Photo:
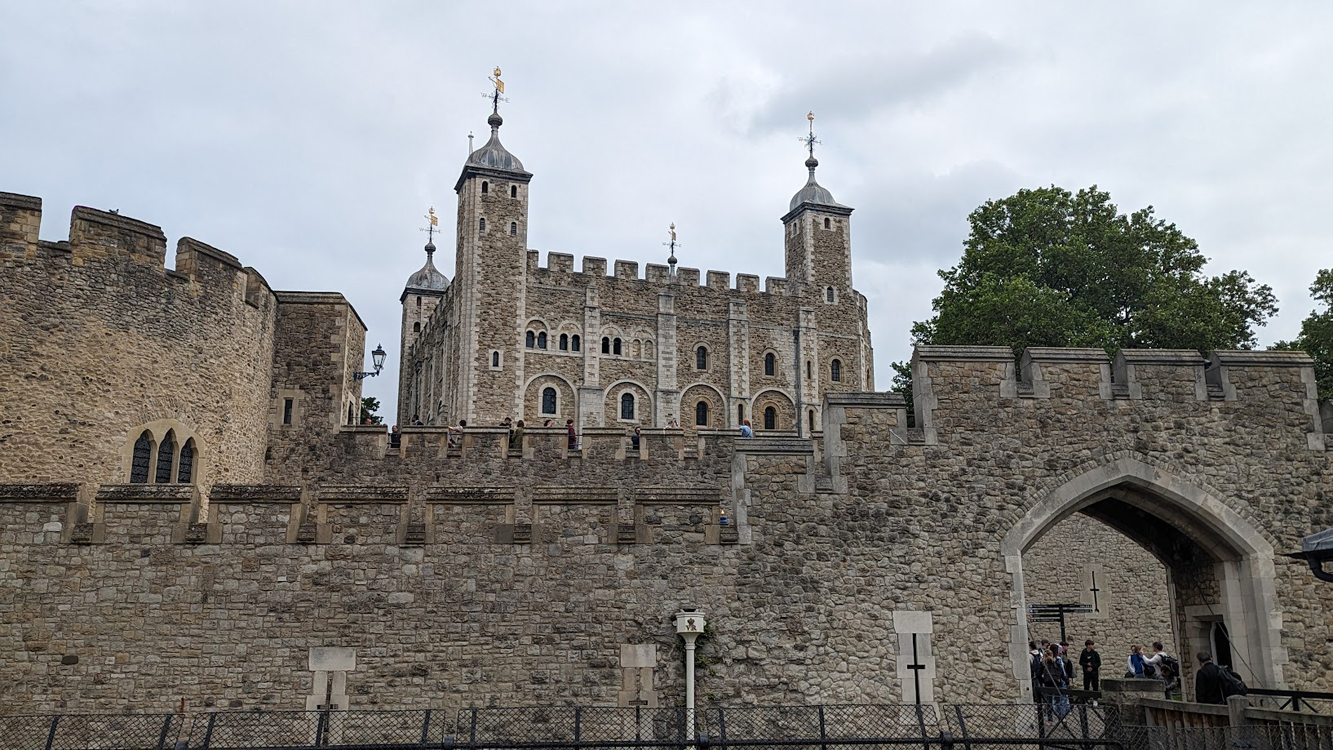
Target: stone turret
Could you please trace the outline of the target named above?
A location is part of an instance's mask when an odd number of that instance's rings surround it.
[[[449,279],[434,266],[433,257],[436,248],[432,240],[424,247],[427,258],[424,266],[410,276],[400,297],[402,312],[400,339],[399,397],[398,412],[400,421],[407,422],[413,414],[422,414],[420,383],[414,368],[409,366],[408,352],[417,342],[421,333],[449,287]]]

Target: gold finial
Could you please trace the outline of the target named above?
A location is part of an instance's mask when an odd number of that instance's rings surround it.
[[[438,219],[435,213],[433,206],[429,208],[428,214],[424,216],[428,221],[428,226],[419,231],[428,231],[428,243],[432,244],[427,248],[429,252],[433,250],[433,233],[438,229]]]
[[[808,121],[809,120],[812,124],[815,118],[813,111],[809,111],[807,117]],[[498,74],[498,67],[497,69],[497,76]]]
[[[504,92],[504,83],[501,79],[501,70],[499,66],[496,66],[493,73],[493,77],[490,79],[498,93],[503,94]]]

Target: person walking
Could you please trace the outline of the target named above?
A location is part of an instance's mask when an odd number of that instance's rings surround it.
[[[1080,653],[1079,664],[1082,669],[1083,677],[1083,691],[1099,691],[1099,674],[1101,663],[1100,656],[1095,649],[1094,640],[1088,639],[1085,643],[1085,649]]]
[[[1224,676],[1220,667],[1214,663],[1211,654],[1206,651],[1200,651],[1195,655],[1201,667],[1196,673],[1195,701],[1199,703],[1221,705],[1226,703]]]

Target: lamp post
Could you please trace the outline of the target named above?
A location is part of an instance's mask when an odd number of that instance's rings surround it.
[[[692,607],[683,607],[675,616],[676,633],[681,636],[685,644],[686,706],[687,740],[694,740],[695,673],[695,658],[696,639],[703,633],[706,623],[704,613]]]
[[[362,380],[368,377],[373,377],[378,375],[382,370],[386,354],[381,345],[377,345],[376,349],[372,351],[372,360],[374,368],[373,372],[354,372],[353,377],[357,380]]]

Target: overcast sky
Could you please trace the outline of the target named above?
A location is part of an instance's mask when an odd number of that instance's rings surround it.
[[[368,324],[368,350],[381,341],[391,354],[385,376],[366,382],[391,419],[397,379],[398,298],[406,278],[423,263],[422,216],[432,204],[442,217],[441,270],[453,277],[453,192],[471,132],[485,138],[489,71],[501,65],[511,101],[502,105],[504,143],[533,174],[529,243],[533,249],[662,263],[667,224],[677,223],[684,266],[777,276],[784,274],[780,217],[803,182],[805,112],[816,111],[821,183],[853,213],[854,281],[869,300],[879,386],[887,387],[890,362],[910,356],[910,322],[927,317],[941,285],[934,271],[957,263],[973,207],[1025,187],[1099,185],[1126,212],[1148,205],[1198,241],[1213,274],[1241,267],[1276,290],[1282,313],[1259,333],[1262,344],[1293,336],[1313,306],[1307,290],[1318,268],[1333,266],[1328,227],[1333,123],[1332,5],[1325,3],[945,3],[647,3],[239,2],[8,2],[0,10],[0,189],[44,198],[43,239],[64,239],[74,204],[109,209],[163,226],[171,244],[186,234],[237,255],[278,289],[342,291]]]

